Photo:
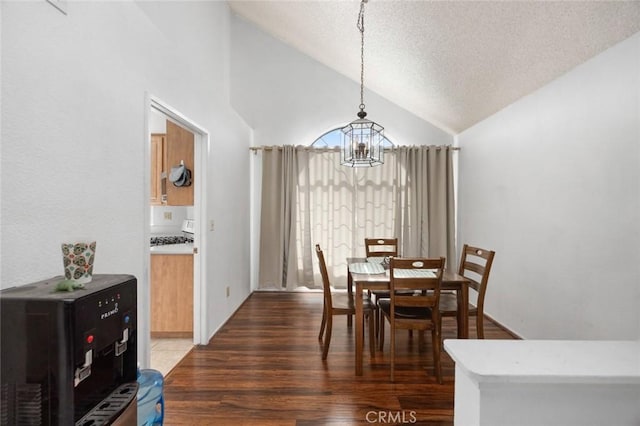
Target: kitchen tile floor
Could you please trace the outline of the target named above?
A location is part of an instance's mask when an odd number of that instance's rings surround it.
[[[163,338],[161,339],[151,338],[151,354],[150,367],[161,372],[163,376],[166,376],[177,363],[190,351],[193,346],[193,342],[191,338]]]

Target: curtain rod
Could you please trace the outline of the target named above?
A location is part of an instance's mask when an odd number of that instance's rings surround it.
[[[274,149],[281,150],[283,148],[279,146],[273,147],[275,146],[253,146],[248,148],[250,151],[254,151],[254,154],[262,150],[266,151],[270,151]],[[308,147],[302,148],[306,151],[334,151],[339,152],[341,147],[313,147]],[[458,151],[462,149],[459,147],[449,146],[449,150],[450,149],[454,151]],[[385,151],[391,151],[399,147],[393,147],[391,148],[385,148]],[[435,146],[435,149],[439,150],[442,149],[442,146]]]

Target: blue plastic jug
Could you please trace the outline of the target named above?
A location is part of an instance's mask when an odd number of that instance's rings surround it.
[[[164,411],[163,388],[163,384],[164,380],[162,375],[159,371],[151,369],[138,370],[138,375],[137,380],[139,385],[139,389],[137,395],[137,422],[138,426],[155,426],[163,424]]]

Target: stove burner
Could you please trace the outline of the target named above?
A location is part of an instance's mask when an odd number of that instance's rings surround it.
[[[154,246],[173,244],[193,243],[193,238],[188,238],[184,236],[160,236],[156,237],[150,237],[150,246]]]

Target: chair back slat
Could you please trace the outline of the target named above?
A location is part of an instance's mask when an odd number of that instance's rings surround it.
[[[436,306],[437,302],[434,295],[420,296],[420,297],[416,294],[411,296],[403,295],[395,295],[395,306],[418,307],[426,307],[430,308]]]
[[[468,286],[473,289],[477,292],[479,292],[481,285],[481,283],[472,278],[471,279],[468,275],[465,277],[468,281]]]
[[[465,261],[463,266],[465,271],[471,271],[476,273],[481,276],[484,274],[485,270],[486,269],[484,265],[480,265],[480,264],[467,260],[468,261]]]
[[[398,238],[365,238],[365,243],[366,257],[383,257],[387,256],[392,257],[398,256]]]

